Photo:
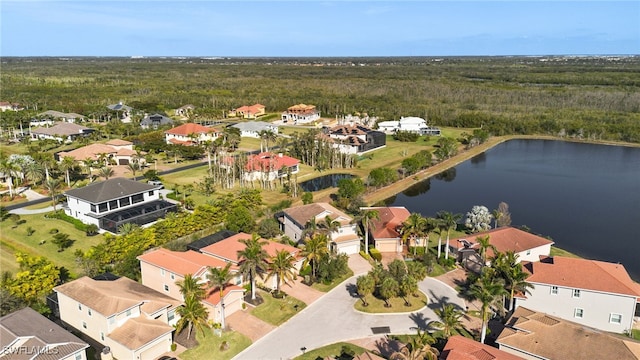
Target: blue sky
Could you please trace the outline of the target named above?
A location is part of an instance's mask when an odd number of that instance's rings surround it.
[[[414,56],[600,54],[640,54],[640,1],[455,1],[176,1],[25,1],[1,0],[0,5],[1,56],[312,56]]]

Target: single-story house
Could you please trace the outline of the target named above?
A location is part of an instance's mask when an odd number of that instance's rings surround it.
[[[278,134],[278,126],[267,122],[255,121],[249,121],[247,122],[243,122],[232,125],[232,127],[240,129],[241,138],[242,137],[260,138],[260,132],[265,131],[270,131],[274,133],[274,134]]]
[[[229,117],[239,117],[247,119],[254,119],[260,116],[265,115],[266,111],[266,107],[261,104],[256,104],[249,106],[245,105],[235,109],[231,110],[228,114]]]
[[[439,357],[439,360],[520,360],[524,358],[510,353],[463,336],[457,335],[453,335],[447,339],[447,341]]]
[[[186,123],[165,131],[165,139],[167,144],[173,144],[190,146],[209,141],[215,141],[221,133],[218,129],[193,123]]]
[[[86,350],[89,345],[57,324],[30,308],[26,307],[6,315],[0,318],[0,359],[26,359],[75,360],[88,360]]]
[[[524,359],[536,360],[541,359],[553,359],[572,360],[595,359],[640,360],[640,343],[627,336],[618,335],[588,327],[584,325],[541,312],[534,311],[524,307],[518,307],[507,321],[496,342],[500,350],[516,355]]]
[[[138,155],[138,154],[133,148],[133,143],[125,140],[117,139],[113,139],[103,144],[99,143],[96,143],[85,146],[69,151],[56,153],[60,160],[65,157],[72,157],[75,161],[82,162],[88,159],[98,161],[103,157],[107,164],[100,164],[106,166],[112,160],[118,165],[126,165],[135,160],[142,164],[146,163],[144,157]],[[147,154],[143,152],[139,155]]]
[[[166,116],[159,114],[154,114],[152,115],[148,115],[143,118],[140,122],[140,126],[144,129],[156,129],[162,126],[167,126],[173,124],[173,120]]]
[[[402,252],[403,248],[402,236],[399,231],[402,225],[411,214],[405,207],[370,207],[365,210],[378,211],[378,219],[372,219],[369,224],[370,245],[372,245],[381,252]]]
[[[71,142],[79,137],[87,137],[95,130],[87,127],[67,122],[59,122],[50,127],[38,127],[31,130],[31,136],[32,140],[41,140],[48,139],[55,140],[59,142]]]
[[[282,113],[282,121],[286,123],[291,122],[295,124],[304,124],[319,120],[320,118],[320,113],[314,105],[299,104],[289,107],[286,111]]]
[[[186,104],[188,105],[184,105],[175,110],[175,116],[179,116],[186,117],[195,110],[195,106],[190,104]]]
[[[361,154],[381,148],[386,146],[386,136],[383,132],[374,130],[361,125],[340,125],[324,130],[324,134],[328,135],[334,145],[340,152],[348,154]]]
[[[14,103],[3,101],[1,101],[0,104],[0,111],[2,111],[3,112],[8,110],[13,111],[19,111],[25,109],[18,103]]]
[[[66,324],[86,335],[104,346],[102,353],[111,355],[118,360],[154,360],[164,353],[171,351],[172,337],[174,326],[180,318],[177,310],[181,302],[130,279],[124,277],[111,281],[97,281],[86,276],[53,288],[58,297],[60,319]]]
[[[417,117],[401,117],[400,121],[388,121],[378,122],[377,126],[379,130],[388,133],[394,133],[400,131],[405,131],[417,133],[421,135],[441,135],[441,130],[438,128],[428,126],[425,119]]]
[[[125,223],[134,223],[140,225],[148,224],[162,218],[169,212],[174,212],[178,210],[175,204],[159,199],[159,187],[124,178],[113,178],[100,182],[96,182],[80,188],[68,190],[63,194],[68,198],[64,208],[66,214],[80,220],[86,224],[95,224],[101,229],[115,233],[119,231],[120,226]]]
[[[84,120],[85,116],[75,113],[67,113],[51,110],[49,110],[39,114],[38,115],[39,118],[45,118],[57,120],[59,119],[65,122],[75,123],[77,119],[78,120]]]
[[[123,102],[120,102],[116,104],[107,105],[107,109],[117,112],[119,116],[120,121],[124,123],[128,123],[131,122],[131,113],[133,109],[132,107],[123,104]]]

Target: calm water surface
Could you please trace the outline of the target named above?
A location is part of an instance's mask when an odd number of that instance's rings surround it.
[[[411,212],[419,212],[424,216],[434,216],[439,209],[465,214],[475,205],[484,205],[493,211],[502,200],[509,204],[513,226],[527,225],[533,232],[552,237],[557,246],[587,258],[622,263],[636,281],[640,280],[640,148],[636,148],[540,140],[514,140],[502,144],[458,166],[445,174],[424,181],[386,201],[390,205],[407,207]]]

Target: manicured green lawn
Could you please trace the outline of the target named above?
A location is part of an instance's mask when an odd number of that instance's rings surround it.
[[[632,329],[632,338],[637,339],[635,340],[640,340],[640,329]]]
[[[262,304],[251,310],[251,314],[270,324],[277,326],[285,322],[307,306],[306,304],[295,298],[287,295],[287,297],[283,299],[276,299],[270,294],[261,290],[259,292],[264,301]]]
[[[580,258],[579,256],[570,252],[554,246],[551,247],[550,256],[559,256],[575,258]]]
[[[411,295],[408,298],[412,306],[406,306],[403,298],[399,297],[393,298],[388,301],[391,305],[391,307],[385,307],[385,303],[383,300],[367,295],[366,300],[369,305],[365,307],[360,299],[354,304],[354,308],[359,311],[370,313],[400,313],[416,311],[424,307],[428,304],[428,299],[426,295],[419,291],[418,294],[418,298]]]
[[[198,360],[205,359],[226,360],[232,358],[250,345],[251,345],[251,340],[247,337],[237,332],[231,331],[224,332],[221,337],[213,334],[212,330],[205,330],[205,334],[204,337],[200,331],[197,332],[197,339],[200,345],[179,355],[180,359],[187,360]],[[226,341],[229,346],[227,350],[221,351],[220,347],[223,341]]]
[[[359,355],[365,352],[366,349],[353,344],[342,342],[331,344],[317,349],[311,350],[307,350],[304,354],[294,358],[294,360],[315,360],[319,358],[322,359],[329,357],[332,358],[337,358],[341,352],[343,347],[347,347],[354,352],[354,355]]]
[[[324,292],[328,292],[340,284],[347,279],[353,276],[354,275],[353,271],[349,269],[348,273],[339,278],[335,279],[334,281],[329,284],[319,283],[315,283],[311,285],[311,287],[317,290]]]

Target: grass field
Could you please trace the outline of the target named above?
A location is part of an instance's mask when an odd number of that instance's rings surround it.
[[[338,358],[342,351],[343,347],[347,347],[352,351],[355,356],[362,354],[367,350],[354,344],[342,342],[337,343],[331,344],[320,348],[308,351],[308,349],[303,355],[293,358],[296,360],[311,360],[331,358]]]
[[[276,299],[270,294],[260,290],[259,292],[264,301],[262,304],[251,310],[251,314],[266,322],[277,326],[285,322],[307,306],[306,304],[296,298],[289,296],[283,299]]]
[[[237,332],[231,331],[224,332],[221,337],[213,334],[212,330],[205,330],[204,335],[198,331],[196,337],[200,345],[179,355],[180,359],[185,360],[198,360],[202,359],[223,360],[231,359],[232,358],[250,345],[251,345],[251,340],[247,337]],[[227,350],[221,351],[220,347],[223,342],[226,342],[229,346]]]
[[[391,313],[398,313],[413,312],[423,308],[428,304],[428,297],[423,293],[418,290],[418,298],[412,295],[408,296],[408,300],[412,306],[406,306],[403,298],[399,297],[392,298],[388,300],[391,307],[386,307],[384,301],[373,296],[367,296],[366,300],[369,305],[365,307],[360,299],[354,303],[354,308],[357,310],[362,312],[378,314]]]

